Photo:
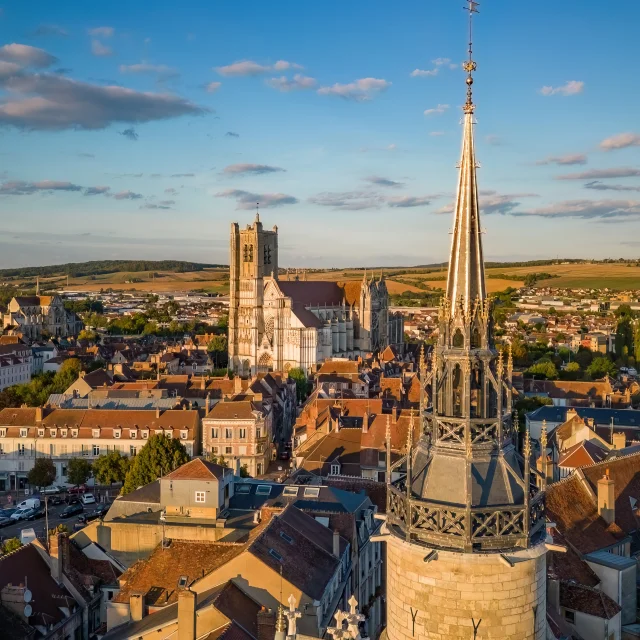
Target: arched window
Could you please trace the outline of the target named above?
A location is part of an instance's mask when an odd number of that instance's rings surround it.
[[[457,328],[454,335],[452,344],[454,348],[460,348],[464,347],[464,337],[461,330]]]
[[[482,364],[478,362],[473,368],[471,372],[470,389],[470,418],[477,418],[484,417],[483,400],[483,377]]]
[[[265,352],[261,355],[259,359],[258,364],[259,369],[263,372],[267,372],[271,370],[273,363],[271,354]]]
[[[482,346],[481,342],[481,338],[479,330],[476,326],[472,331],[471,340],[471,348],[473,349],[477,349],[481,347]]]
[[[452,386],[453,408],[453,417],[462,417],[462,400],[463,386],[462,373],[460,365],[456,364],[453,370]]]

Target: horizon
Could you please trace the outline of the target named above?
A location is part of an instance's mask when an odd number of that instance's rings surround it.
[[[439,0],[427,7],[412,0],[400,10],[377,1],[291,8],[283,3],[211,6],[190,0],[178,12],[168,0],[154,2],[151,18],[146,4],[132,6],[119,0],[104,6],[7,5],[0,12],[4,36],[0,46],[0,123],[4,129],[0,192],[5,219],[0,268],[20,268],[96,260],[179,260],[228,264],[229,223],[250,223],[258,200],[264,227],[279,226],[281,264],[315,268],[401,268],[446,263],[450,246],[451,210],[462,131],[459,124],[465,88],[461,62],[467,54],[466,16]],[[528,5],[484,2],[474,26],[476,133],[486,262],[501,262],[591,258],[634,260],[640,245],[640,135],[633,107],[639,89],[625,78],[633,40],[632,3],[626,0],[607,7],[592,0],[567,7],[545,0],[532,13]]]

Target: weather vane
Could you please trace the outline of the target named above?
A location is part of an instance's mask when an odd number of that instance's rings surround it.
[[[472,58],[472,44],[473,40],[472,23],[474,13],[479,13],[478,9],[479,3],[472,0],[467,0],[468,6],[462,8],[469,13],[469,39],[468,60],[463,63],[463,68],[468,74],[466,79],[467,89],[467,99],[462,111],[466,113],[473,113],[475,108],[472,98],[473,73],[477,68],[477,64]]]

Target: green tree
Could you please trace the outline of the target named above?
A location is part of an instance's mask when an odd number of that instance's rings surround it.
[[[553,380],[558,378],[558,372],[553,362],[547,360],[543,361],[539,361],[527,369],[526,373],[534,377],[535,378]]]
[[[228,347],[227,346],[227,337],[224,335],[215,335],[210,341],[207,346],[207,350],[214,361],[214,368],[217,369],[226,366],[227,354]]]
[[[67,389],[71,384],[77,380],[82,369],[82,365],[79,359],[75,358],[71,358],[64,361],[58,371],[54,376],[53,385],[56,390],[51,393],[61,393]]]
[[[37,458],[34,463],[34,465],[28,474],[28,480],[29,484],[40,488],[50,486],[55,481],[56,475],[56,469],[52,460],[48,458]]]
[[[94,461],[92,466],[93,474],[99,484],[103,485],[124,482],[130,465],[130,459],[122,454],[117,450],[112,450],[105,455],[101,455]]]
[[[593,353],[590,349],[580,346],[577,352],[574,356],[574,360],[578,363],[583,370],[587,368],[591,363],[593,359]]]
[[[86,340],[90,342],[96,342],[98,338],[97,332],[92,330],[84,329],[79,333],[78,338],[80,340]]]
[[[525,415],[537,409],[542,406],[552,405],[552,401],[550,398],[537,396],[531,397],[525,397],[523,396],[515,402],[514,407],[518,414],[520,431],[523,431],[526,427],[526,422]]]
[[[50,529],[49,530],[49,536],[54,535],[58,533],[69,533],[69,529],[67,525],[62,523],[58,525],[57,526],[57,527]]]
[[[10,538],[6,540],[2,545],[2,553],[6,554],[10,553],[20,548],[22,545],[21,541],[17,538],[13,537],[15,538]]]
[[[288,373],[289,378],[295,381],[296,385],[296,391],[297,399],[298,403],[302,403],[306,398],[308,394],[308,383],[306,375],[303,369],[299,368],[291,368]]]
[[[91,464],[83,458],[72,458],[69,462],[67,468],[67,479],[69,483],[75,486],[79,486],[86,483],[91,476]]]
[[[248,471],[248,466],[249,465],[245,464],[240,467],[240,477],[242,478],[246,478],[250,477],[250,475]]]
[[[582,371],[579,364],[575,361],[567,364],[565,368],[561,373],[561,378],[565,380],[577,380],[582,376]]]
[[[141,486],[148,484],[174,470],[189,460],[185,447],[179,440],[167,437],[163,434],[152,436],[131,463],[125,479],[122,493],[127,494]]]
[[[586,372],[591,379],[594,380],[600,379],[606,376],[610,376],[614,377],[617,373],[616,365],[608,358],[604,356],[599,357],[595,357],[587,369]]]

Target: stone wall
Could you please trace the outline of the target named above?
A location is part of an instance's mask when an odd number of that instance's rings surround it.
[[[546,553],[544,545],[516,553],[504,554],[515,564],[512,568],[497,554],[468,554],[438,551],[437,559],[425,563],[429,549],[403,541],[393,535],[388,535],[387,540],[387,632],[389,640],[445,640],[461,638],[474,639],[474,624],[477,625],[477,640],[495,639],[506,640],[544,640],[546,635]]]

